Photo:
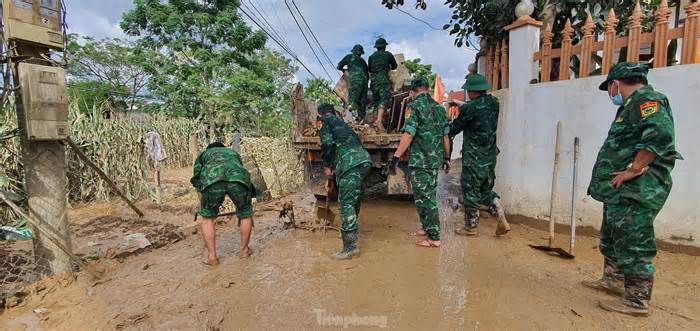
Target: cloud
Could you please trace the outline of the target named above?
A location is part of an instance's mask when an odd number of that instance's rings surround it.
[[[390,53],[397,54],[402,53],[406,59],[423,58],[419,52],[415,47],[415,43],[410,43],[406,40],[402,40],[397,43],[390,43],[387,47],[387,51],[392,52]]]

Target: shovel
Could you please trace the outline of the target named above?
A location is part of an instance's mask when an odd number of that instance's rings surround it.
[[[330,201],[333,197],[334,191],[335,193],[335,188],[334,181],[333,181],[330,189],[325,191],[325,194],[319,193],[313,193],[317,201],[317,217],[322,220],[325,220],[329,225],[335,217],[329,206]]]
[[[557,179],[560,155],[560,139],[561,123],[557,121],[555,144],[554,163],[552,177],[552,183],[550,196],[549,219],[549,232],[548,245],[536,245],[530,244],[529,246],[535,249],[547,252],[553,253],[562,258],[569,259],[573,259],[574,255],[559,247],[553,247],[555,228],[555,224],[553,214],[555,194],[557,187]]]

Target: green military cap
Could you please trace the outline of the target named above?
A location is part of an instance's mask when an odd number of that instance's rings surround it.
[[[469,74],[466,78],[466,80],[462,88],[467,91],[486,91],[491,89],[491,85],[487,82],[486,77],[477,73]]]
[[[387,41],[383,38],[378,38],[375,43],[374,47],[376,48],[385,47],[388,45]]]
[[[411,89],[416,89],[420,87],[429,87],[429,81],[427,77],[423,76],[418,76],[413,79],[411,83]]]
[[[335,110],[333,105],[329,103],[324,102],[319,105],[317,109],[317,112],[322,115],[328,113],[333,113]]]
[[[364,54],[364,50],[362,46],[358,44],[353,47],[351,52],[354,54],[360,55]]]
[[[644,62],[621,62],[614,65],[611,69],[605,81],[600,84],[599,89],[603,91],[608,91],[608,84],[612,81],[616,79],[627,78],[642,78],[646,80],[649,69],[649,64]]]

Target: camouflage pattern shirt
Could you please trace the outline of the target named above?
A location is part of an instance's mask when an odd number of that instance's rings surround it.
[[[220,147],[216,147],[207,149],[199,155],[194,164],[193,176],[190,181],[192,185],[196,188],[198,192],[201,192],[209,186],[215,183],[222,181],[235,182],[240,183],[250,188],[251,186],[250,174],[244,167],[241,160],[240,155],[230,148]]]
[[[389,77],[389,71],[397,69],[398,65],[392,53],[384,50],[378,50],[369,57],[369,61],[368,63],[372,81],[383,81],[390,82]]]
[[[491,95],[485,94],[461,106],[459,116],[451,123],[449,136],[453,137],[463,131],[463,144],[462,148],[463,162],[480,158],[495,158],[499,152],[496,142],[499,111],[499,100]]]
[[[321,149],[321,156],[325,167],[335,167],[336,178],[340,178],[349,170],[364,163],[371,164],[369,153],[364,148],[357,134],[340,118],[332,114],[324,114],[322,117],[322,126],[320,131]]]
[[[607,137],[600,150],[593,170],[588,192],[594,199],[606,203],[619,203],[623,200],[633,201],[648,208],[659,209],[664,205],[672,186],[671,172],[677,159],[683,159],[675,149],[674,120],[669,102],[665,95],[656,91],[650,86],[645,86],[629,96],[618,110]],[[649,164],[649,170],[636,179],[625,183],[618,189],[612,187],[613,172],[624,171],[633,160],[640,149],[655,153],[658,157]]]
[[[435,169],[439,169],[444,159],[444,154],[443,137],[449,134],[449,126],[445,109],[440,105],[426,92],[416,96],[407,106],[405,114],[404,132],[410,134],[413,138],[409,149],[410,153],[409,158],[409,166],[414,168]]]
[[[337,69],[342,71],[346,66],[350,76],[350,81],[368,81],[368,66],[366,62],[361,55],[351,54],[347,54],[338,64]]]

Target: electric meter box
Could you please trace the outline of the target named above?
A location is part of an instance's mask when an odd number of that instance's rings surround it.
[[[18,69],[20,85],[20,92],[24,108],[27,136],[31,140],[62,140],[68,138],[69,134],[68,113],[68,108],[66,92],[66,81],[64,68],[45,66],[26,63],[20,63]]]
[[[61,0],[2,0],[2,15],[3,31],[5,40],[20,40],[25,42],[32,43],[58,50],[64,49],[64,40],[62,18]]]

